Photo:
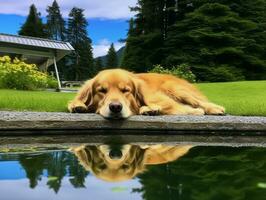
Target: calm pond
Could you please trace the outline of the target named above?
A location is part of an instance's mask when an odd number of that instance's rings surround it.
[[[0,200],[70,200],[89,199],[96,200],[106,199],[123,200],[127,199],[134,200],[140,199],[151,200],[166,200],[170,199],[197,200],[227,200],[231,199],[238,200],[247,199],[264,200],[266,196],[266,148],[252,147],[195,146],[185,145],[167,145],[163,144],[149,145],[103,145],[88,145],[76,146],[70,149],[45,149],[34,151],[5,152],[0,154]]]

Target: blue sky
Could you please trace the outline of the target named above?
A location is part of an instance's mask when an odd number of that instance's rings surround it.
[[[89,37],[93,40],[94,57],[105,55],[109,47],[112,42],[114,43],[117,50],[123,46],[123,44],[119,43],[118,40],[126,37],[128,26],[127,20],[135,14],[129,11],[129,6],[134,6],[137,0],[103,0],[99,1],[93,0],[57,0],[64,18],[67,18],[67,16],[72,7],[76,6],[84,9],[84,12],[89,23],[88,29]],[[46,9],[47,5],[51,5],[53,0],[0,0],[0,33],[18,34],[17,33],[21,26],[25,21],[29,10],[29,6],[33,3],[35,4],[38,10],[42,15],[42,17],[46,16]]]

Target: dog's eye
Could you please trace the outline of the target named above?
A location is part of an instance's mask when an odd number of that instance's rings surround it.
[[[123,166],[122,164],[122,169],[127,170],[131,167],[130,166],[126,164],[124,164]]]
[[[99,165],[99,169],[102,170],[106,169],[108,167],[104,164],[100,164],[102,165]]]
[[[130,92],[130,89],[128,88],[124,88],[120,90],[122,91],[120,92],[125,93]]]
[[[107,93],[107,89],[105,88],[101,88],[97,91],[104,94]]]

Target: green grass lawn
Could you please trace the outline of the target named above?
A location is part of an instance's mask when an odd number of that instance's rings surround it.
[[[9,90],[3,89],[1,90],[0,91],[0,110],[13,110],[26,111],[24,110],[31,111],[47,111],[52,112],[63,111],[67,111],[67,107],[66,106],[68,101],[72,99],[75,95],[74,93],[64,93],[44,91],[25,91]]]
[[[203,93],[212,101],[225,107],[228,114],[237,115],[249,115],[266,116],[266,81],[243,81],[239,82],[215,83],[208,83],[198,84],[198,86]]]
[[[202,83],[197,85],[204,94],[207,95],[210,100],[225,107],[228,114],[235,115],[249,115],[266,116],[266,81],[244,81],[242,82],[214,83]],[[44,111],[67,111],[66,105],[68,101],[74,97],[75,93],[60,93],[44,91],[27,91],[5,90],[0,90],[0,110],[13,110]]]

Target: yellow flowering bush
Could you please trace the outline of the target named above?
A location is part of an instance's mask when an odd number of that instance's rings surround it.
[[[6,88],[24,90],[34,90],[44,88],[52,87],[56,87],[56,79],[51,76],[50,76],[46,73],[45,73],[38,71],[38,69],[35,64],[28,64],[16,58],[12,60],[9,56],[2,56],[4,57],[0,57],[0,88]]]

